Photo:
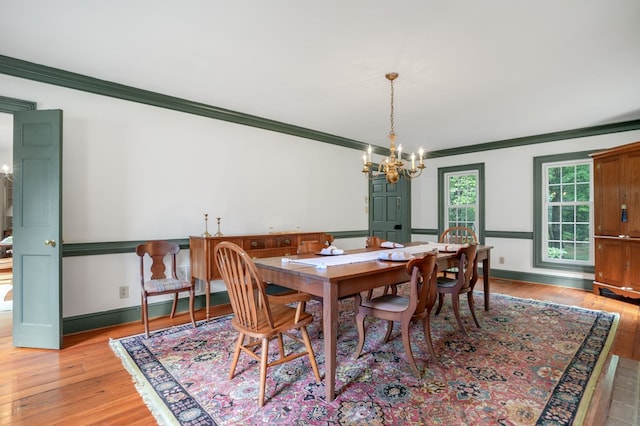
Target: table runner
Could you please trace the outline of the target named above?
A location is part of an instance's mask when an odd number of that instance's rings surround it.
[[[325,256],[309,258],[293,259],[287,260],[290,262],[300,263],[318,267],[325,267],[372,261],[377,260],[381,253],[405,252],[412,254],[428,252],[436,248],[436,244],[429,244],[428,242],[424,244],[408,246],[400,248],[380,250],[331,256]]]

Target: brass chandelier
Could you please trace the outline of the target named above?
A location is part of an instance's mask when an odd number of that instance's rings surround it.
[[[395,141],[396,135],[394,129],[394,80],[398,77],[398,73],[389,73],[384,76],[390,81],[391,91],[390,128],[389,138],[391,143],[389,148],[390,154],[385,161],[379,164],[377,172],[372,172],[372,148],[370,144],[368,149],[363,156],[364,165],[362,171],[369,180],[385,174],[387,182],[394,184],[398,182],[401,175],[408,179],[413,179],[419,177],[425,168],[424,161],[424,150],[420,147],[419,152],[418,164],[416,166],[416,156],[413,152],[410,157],[411,161],[411,168],[406,168],[402,158],[402,144],[396,148]]]

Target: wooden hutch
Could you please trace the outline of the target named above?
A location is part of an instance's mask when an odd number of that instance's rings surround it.
[[[594,169],[595,275],[593,293],[600,293],[603,288],[620,295],[640,299],[640,141],[593,154]]]
[[[214,249],[217,244],[223,241],[229,241],[241,246],[252,258],[261,258],[293,255],[297,254],[298,246],[304,241],[316,241],[330,244],[333,240],[332,236],[323,232],[284,232],[276,233],[252,235],[212,236],[208,237],[196,236],[190,236],[191,283],[195,283],[195,278],[205,281],[206,316],[209,320],[210,294],[210,281],[222,278],[214,261]]]

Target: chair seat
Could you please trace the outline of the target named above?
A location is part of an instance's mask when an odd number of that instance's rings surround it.
[[[361,306],[379,310],[382,310],[392,312],[401,312],[407,309],[409,305],[409,298],[401,296],[393,295],[384,295],[371,299],[366,299],[361,302]]]
[[[248,331],[241,326],[237,320],[237,316],[232,317],[232,324],[239,330],[254,337],[270,336],[275,335],[285,330],[290,330],[294,322],[296,312],[295,308],[285,305],[271,304],[271,312],[273,320],[273,329],[270,325],[263,311],[256,312],[257,316],[257,324],[254,330]],[[298,324],[303,325],[309,325],[313,320],[313,316],[306,312],[302,312]]]
[[[151,280],[144,282],[144,288],[146,292],[151,292],[156,293],[160,292],[177,290],[182,289],[189,289],[191,286],[191,284],[187,282],[175,279],[169,278],[163,279],[157,279]]]
[[[455,287],[457,283],[457,279],[449,279],[441,277],[438,277],[437,282],[437,286],[440,288],[451,288]]]

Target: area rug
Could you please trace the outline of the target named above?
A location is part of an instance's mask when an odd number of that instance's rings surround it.
[[[412,330],[413,353],[421,373],[421,379],[415,377],[405,357],[398,326],[388,344],[382,342],[387,323],[367,319],[367,337],[362,356],[353,358],[358,339],[352,300],[346,299],[340,306],[336,400],[326,402],[324,383],[316,383],[307,358],[302,358],[269,369],[265,405],[261,410],[257,403],[259,367],[250,357],[242,354],[233,380],[227,379],[237,333],[231,326],[229,316],[198,323],[197,328],[185,325],[153,333],[150,338],[140,335],[110,341],[111,346],[132,376],[138,390],[159,424],[206,425],[268,424],[299,425],[396,425],[568,425],[581,423],[616,330],[619,315],[496,294],[492,294],[492,310],[476,312],[482,328],[476,328],[472,321],[466,324],[468,335],[460,333],[448,300],[441,313],[432,319],[432,336],[438,359],[430,361],[421,329],[416,325]],[[307,308],[317,319],[309,328],[320,369],[323,375],[324,355],[319,318],[320,304],[310,303]],[[462,315],[469,320],[469,311],[463,308]],[[482,295],[476,294],[480,307]]]

